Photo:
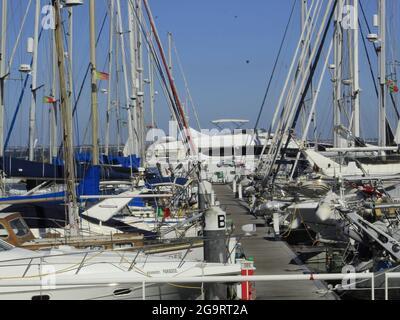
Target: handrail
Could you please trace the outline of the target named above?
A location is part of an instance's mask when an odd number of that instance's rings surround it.
[[[386,272],[385,275],[385,300],[389,300],[389,279],[399,279],[400,277],[400,272]]]
[[[84,281],[78,276],[68,280],[58,280],[56,284],[62,286],[75,285],[81,285],[104,286],[102,285],[113,286],[128,285],[138,283],[142,283],[142,298],[146,300],[146,285],[163,284],[208,283],[234,283],[249,282],[288,281],[306,281],[329,280],[346,280],[350,278],[355,279],[371,279],[371,300],[375,300],[375,282],[373,273],[346,273],[344,274],[318,274],[274,275],[233,276],[210,276],[188,277],[173,277],[153,278],[144,276],[140,277],[135,276],[129,280],[128,274],[123,281],[115,279],[112,274],[108,277],[99,279],[89,279],[86,274]],[[23,279],[12,281],[0,281],[0,287],[18,287],[39,285],[38,280]],[[400,278],[400,273],[396,274]]]

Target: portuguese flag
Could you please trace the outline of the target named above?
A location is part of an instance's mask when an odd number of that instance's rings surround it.
[[[50,96],[44,96],[43,99],[43,103],[47,104],[51,104],[56,103],[57,100],[54,97]]]
[[[109,74],[104,72],[96,71],[95,72],[95,78],[98,80],[109,80]]]
[[[392,80],[387,80],[387,85],[391,94],[400,92],[399,91],[399,89],[395,82]]]

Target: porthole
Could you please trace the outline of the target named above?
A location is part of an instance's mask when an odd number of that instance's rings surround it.
[[[124,296],[128,295],[132,293],[132,290],[129,288],[122,288],[124,289],[119,289],[115,290],[113,294],[115,295],[113,296]]]

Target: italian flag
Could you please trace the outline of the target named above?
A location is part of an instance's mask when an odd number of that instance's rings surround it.
[[[98,80],[109,80],[109,74],[104,72],[96,71],[95,72],[95,78]]]
[[[54,97],[50,96],[46,96],[44,97],[43,98],[43,103],[47,104],[51,104],[56,103],[57,100]]]

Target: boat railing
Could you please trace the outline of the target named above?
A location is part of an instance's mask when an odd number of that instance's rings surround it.
[[[139,262],[141,267],[145,267],[148,262],[149,254],[146,253],[144,248],[138,248],[136,254],[129,255],[128,256],[126,250],[122,249],[106,250],[82,250],[74,252],[70,252],[54,253],[43,255],[28,256],[20,258],[7,259],[0,261],[0,271],[2,268],[17,267],[21,267],[26,265],[26,267],[23,271],[21,276],[12,279],[22,278],[20,279],[33,278],[40,278],[44,276],[52,276],[51,272],[45,271],[44,266],[48,266],[65,265],[71,263],[71,267],[65,268],[63,272],[71,272],[75,271],[76,276],[82,269],[84,267],[90,263],[105,263],[115,265],[123,263],[126,267],[123,269],[127,272],[131,271]],[[57,258],[70,257],[72,256],[77,256],[78,260],[67,263],[63,260],[55,261],[51,261],[48,259]],[[38,267],[39,272],[33,276],[28,276],[28,272],[33,267]],[[175,262],[178,268],[182,266],[182,259],[175,259],[177,260],[171,259],[170,262]],[[164,264],[165,260],[158,261],[153,259],[150,262]],[[5,283],[3,282],[9,278],[5,277],[0,277],[0,283]],[[121,254],[114,257],[107,255],[111,253],[119,253]],[[138,260],[141,253],[145,259]],[[101,259],[102,254],[106,254],[103,261]],[[55,270],[55,274],[60,273]],[[96,261],[92,259],[97,258]]]
[[[321,281],[344,280],[346,281],[350,279],[359,280],[371,280],[371,300],[375,300],[375,278],[374,273],[342,273],[340,274],[311,274],[279,275],[258,275],[236,276],[213,276],[191,277],[167,278],[154,278],[142,281],[142,299],[146,301],[146,285],[153,284],[161,284],[165,283],[172,284],[180,284],[201,283],[202,285],[206,283],[220,283],[229,284],[240,283],[244,284],[252,282],[273,282],[296,281]],[[400,277],[400,272],[397,276]]]
[[[385,286],[384,284],[385,290],[385,300],[389,300],[389,288],[390,290],[389,284],[389,280],[392,279],[399,279],[400,277],[400,272],[386,272],[385,275]]]
[[[375,277],[374,273],[342,273],[340,274],[294,274],[276,275],[252,275],[212,276],[170,277],[152,277],[146,276],[140,279],[137,278],[133,279],[126,278],[126,280],[116,282],[112,282],[112,286],[129,286],[134,284],[136,289],[141,290],[142,299],[146,301],[146,287],[148,288],[158,284],[174,284],[179,285],[196,284],[202,284],[199,288],[203,292],[204,284],[217,283],[224,284],[241,285],[247,288],[251,287],[249,283],[263,282],[310,281],[329,281],[338,280],[347,281],[348,279],[361,280],[371,280],[371,300],[375,300]],[[110,286],[110,279],[105,278],[101,279],[85,279],[85,285],[96,286]],[[60,279],[56,285],[65,286],[82,285],[81,279],[72,279],[64,280]],[[13,282],[12,285],[6,281],[0,281],[0,287],[9,286],[25,286],[29,284],[24,282],[18,283]],[[396,274],[391,274],[395,278],[400,277],[400,273]],[[142,287],[136,287],[139,282]],[[342,290],[346,290],[345,285]],[[349,286],[348,290],[352,290]]]

